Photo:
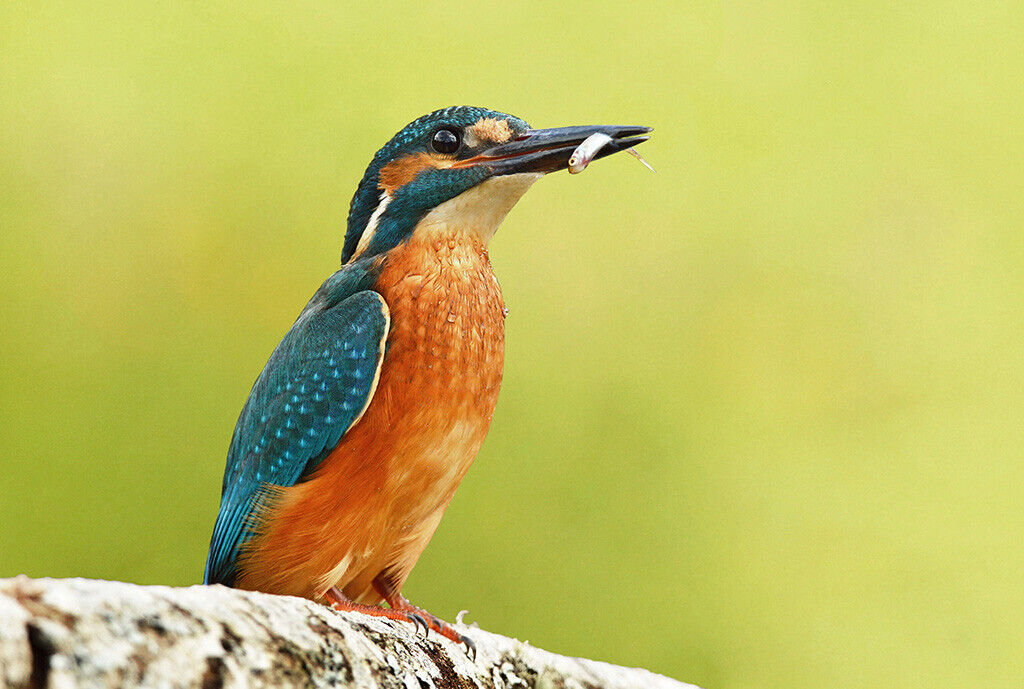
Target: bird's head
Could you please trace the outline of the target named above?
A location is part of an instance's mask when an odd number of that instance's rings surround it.
[[[534,181],[547,173],[565,169],[574,150],[591,134],[604,133],[613,139],[593,156],[597,159],[646,141],[647,126],[581,126],[535,130],[518,117],[478,107],[454,106],[426,114],[407,125],[376,153],[359,185],[350,207],[342,262],[382,254],[408,238],[419,224],[443,224],[457,231],[475,232],[486,242],[514,204]]]

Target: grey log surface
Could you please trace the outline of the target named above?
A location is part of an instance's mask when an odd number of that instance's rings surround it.
[[[696,689],[652,672],[552,654],[519,641],[463,625],[455,625],[477,644],[475,662],[458,646],[432,633],[424,639],[411,625],[356,613],[340,613],[303,599],[239,591],[220,586],[164,587],[80,579],[32,579],[20,577],[0,581],[0,683],[7,687],[64,689],[74,687],[199,687],[203,689],[226,687],[400,687],[412,689],[468,687],[558,689],[625,688]]]

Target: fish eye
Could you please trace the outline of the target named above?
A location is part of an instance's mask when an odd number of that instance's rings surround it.
[[[431,146],[434,151],[440,154],[448,155],[453,154],[460,148],[462,142],[460,133],[451,129],[443,128],[436,131],[433,135],[431,141]]]

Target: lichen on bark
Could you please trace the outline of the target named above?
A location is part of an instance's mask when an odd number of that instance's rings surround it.
[[[205,689],[228,687],[396,687],[422,689],[469,687],[483,689],[559,689],[626,688],[683,689],[690,686],[647,671],[551,654],[522,642],[463,625],[457,627],[475,641],[478,651],[474,661],[460,647],[432,634],[424,638],[409,625],[356,613],[340,613],[303,599],[240,591],[217,586],[176,588],[79,579],[56,580],[20,578],[0,580],[0,681],[4,686],[31,689],[81,687],[194,687]]]

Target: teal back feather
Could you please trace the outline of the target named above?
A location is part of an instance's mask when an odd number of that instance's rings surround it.
[[[274,351],[252,389],[236,425],[227,460],[220,509],[212,537],[204,581],[234,586],[240,549],[249,536],[252,519],[267,494],[267,486],[291,486],[308,476],[336,445],[368,403],[383,350],[388,321],[387,308],[379,294],[370,290],[375,276],[368,263],[361,260],[337,272],[322,285]]]

